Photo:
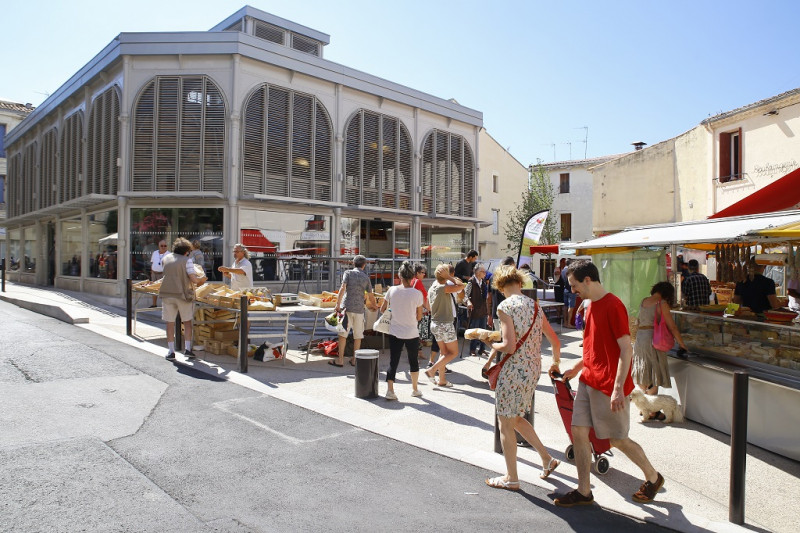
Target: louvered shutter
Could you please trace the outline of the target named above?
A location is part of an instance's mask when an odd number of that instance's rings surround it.
[[[435,137],[435,133],[431,132],[427,137],[423,145],[422,170],[421,180],[422,184],[421,205],[424,212],[429,213],[433,213],[433,198],[435,171],[434,151],[433,148]]]
[[[256,20],[254,23],[254,35],[259,38],[272,42],[283,45],[285,32],[281,29],[275,26]]]
[[[381,157],[379,130],[380,116],[365,111],[363,117],[363,163],[362,186],[362,199],[363,205],[370,206],[379,206],[380,157]]]
[[[88,184],[90,192],[100,194],[116,194],[118,190],[119,169],[116,162],[119,156],[119,100],[116,89],[112,88],[107,90],[95,99],[88,122]]]
[[[52,128],[42,137],[42,143],[39,195],[39,208],[45,208],[57,204],[56,189],[57,157],[57,132],[55,128]]]
[[[279,88],[269,87],[268,123],[267,130],[267,164],[266,191],[268,195],[288,196],[289,150],[289,128],[290,124],[289,117],[289,92]]]
[[[296,50],[316,56],[319,56],[319,44],[317,41],[295,34],[291,34],[291,47]]]
[[[176,190],[176,178],[178,167],[178,155],[179,119],[180,109],[179,104],[180,86],[180,79],[176,77],[165,77],[157,79],[156,108],[156,129],[155,144],[156,148],[155,169],[155,192],[172,192]]]
[[[314,101],[312,97],[295,93],[293,95],[292,138],[290,196],[294,198],[312,198],[311,174]]]
[[[244,109],[243,144],[242,167],[242,193],[248,195],[265,193],[264,179],[265,173],[265,150],[266,112],[267,86],[262,86],[251,94]]]
[[[8,174],[6,182],[6,193],[7,215],[12,218],[20,215],[20,190],[22,155],[18,153],[10,157],[8,161]]]
[[[21,188],[20,192],[22,200],[22,205],[21,214],[31,213],[34,209],[37,180],[36,174],[38,143],[33,142],[25,146],[22,163],[22,171]]]
[[[154,191],[154,183],[155,123],[155,81],[150,81],[141,92],[134,108],[133,125],[133,148],[132,191]]]
[[[449,181],[450,185],[449,210],[449,214],[460,215],[462,207],[463,170],[462,147],[462,138],[458,136],[450,136],[450,172]]]
[[[346,166],[345,195],[345,200],[348,205],[359,205],[361,202],[361,173],[362,169],[361,144],[361,125],[363,112],[359,112],[352,116],[349,123],[346,128],[345,150]]]
[[[60,151],[59,169],[60,179],[60,203],[77,198],[83,194],[80,176],[83,167],[81,146],[82,132],[82,113],[74,113],[64,121]]]
[[[179,137],[180,145],[178,165],[179,171],[179,177],[176,190],[181,191],[201,191],[201,162],[203,158],[203,116],[206,105],[203,78],[182,78],[181,91],[181,112]]]
[[[223,192],[224,188],[225,150],[225,106],[221,91],[210,79],[206,78],[205,82],[203,128],[204,134],[202,147],[203,151],[201,174],[202,185],[200,190],[208,192]]]
[[[332,126],[330,118],[322,105],[317,101],[315,116],[314,163],[314,199],[322,201],[332,201],[331,185],[332,181],[332,167],[333,169],[332,156],[333,152],[332,145],[333,140],[332,131]]]
[[[382,207],[397,209],[397,176],[398,172],[397,165],[398,161],[397,152],[397,137],[398,121],[393,118],[382,116],[381,163],[381,201]]]
[[[399,130],[400,133],[398,147],[399,154],[397,187],[398,195],[399,209],[407,210],[412,208],[411,201],[413,157],[411,139],[408,130],[401,122]]]
[[[468,143],[464,142],[464,168],[463,172],[464,178],[464,187],[463,216],[471,217],[475,217],[475,168],[472,150]]]
[[[436,202],[436,214],[447,214],[448,210],[448,197],[449,193],[448,166],[449,144],[447,135],[437,131],[435,134],[435,164],[436,172],[435,176],[436,194],[435,198]]]

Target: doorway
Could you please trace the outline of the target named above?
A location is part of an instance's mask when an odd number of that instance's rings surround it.
[[[54,286],[54,282],[56,273],[56,249],[55,236],[56,234],[54,222],[48,222],[45,229],[46,233],[47,253],[47,261],[46,284],[48,286]]]

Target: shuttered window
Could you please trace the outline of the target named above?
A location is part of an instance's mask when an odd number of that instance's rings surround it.
[[[157,77],[146,85],[139,94],[134,108],[133,135],[132,191],[170,192],[222,192],[224,183],[225,125],[225,105],[219,88],[206,76],[184,76],[180,77]]]
[[[42,140],[41,162],[40,169],[39,204],[38,208],[45,208],[58,204],[57,185],[56,179],[57,173],[57,160],[58,141],[56,128],[52,128],[43,135]]]
[[[21,214],[31,213],[35,208],[35,192],[37,181],[37,160],[38,142],[32,142],[25,147],[23,153],[20,189],[21,205]]]
[[[423,211],[430,213],[471,217],[475,215],[475,165],[472,151],[469,145],[462,136],[434,129],[425,139],[422,150],[421,203]]]
[[[59,154],[59,202],[65,202],[83,196],[82,179],[82,173],[83,165],[81,143],[83,135],[83,113],[77,112],[65,119],[63,124]]]
[[[88,185],[90,193],[105,194],[116,194],[118,190],[118,184],[119,172],[117,162],[119,155],[119,98],[115,88],[109,88],[94,100],[88,122]]]
[[[285,34],[284,30],[270,24],[255,19],[254,24],[254,35],[259,38],[282,45],[284,44]]]
[[[315,40],[296,34],[291,34],[291,47],[296,50],[316,56],[319,56],[319,42]]]
[[[346,127],[345,152],[344,156],[346,161],[345,200],[349,205],[360,205],[398,209],[410,209],[410,194],[412,179],[412,153],[410,136],[406,127],[397,118],[361,109],[351,117]]]
[[[7,190],[7,217],[15,217],[21,215],[21,204],[20,189],[22,162],[22,154],[18,153],[10,157],[8,161]]]
[[[323,106],[315,97],[279,87],[264,84],[255,90],[247,100],[244,109],[242,149],[242,195],[260,194],[331,202],[332,164],[332,126],[329,116]]]

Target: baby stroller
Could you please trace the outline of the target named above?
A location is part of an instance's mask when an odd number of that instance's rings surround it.
[[[562,374],[554,372],[550,377],[554,387],[557,405],[563,422],[571,443],[566,449],[565,454],[568,460],[573,461],[575,457],[572,441],[572,418],[574,399],[576,392],[572,390],[568,380],[564,379]],[[589,434],[592,449],[592,453],[594,460],[594,468],[597,473],[601,475],[606,474],[610,468],[610,464],[607,456],[614,456],[610,451],[611,446],[609,439],[600,439],[596,436],[594,428],[590,428],[590,436]]]

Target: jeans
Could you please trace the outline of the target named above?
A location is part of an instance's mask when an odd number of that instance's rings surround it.
[[[396,373],[402,353],[403,346],[406,347],[411,373],[419,371],[418,351],[420,346],[418,337],[410,339],[401,339],[389,334],[390,358],[390,367],[387,372],[386,381],[395,381]]]
[[[479,339],[471,339],[470,342],[470,353],[478,353],[478,349],[482,350],[482,351],[486,350],[486,345]],[[469,326],[471,328],[479,328],[486,329],[488,317],[481,318],[477,318],[471,319]]]

